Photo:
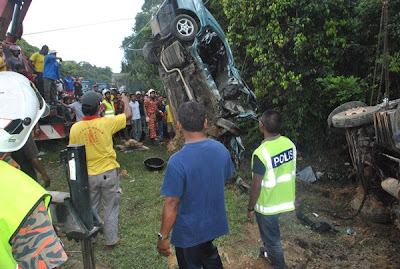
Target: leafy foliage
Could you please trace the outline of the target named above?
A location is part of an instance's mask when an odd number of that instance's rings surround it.
[[[326,130],[326,116],[340,103],[353,100],[368,100],[370,93],[369,86],[372,81],[381,11],[381,1],[377,0],[352,1],[344,0],[317,1],[303,0],[276,0],[272,1],[252,0],[222,0],[223,8],[229,22],[227,35],[236,57],[240,57],[239,62],[247,60],[246,71],[241,73],[254,89],[260,103],[261,111],[272,107],[284,113],[285,123],[285,133],[299,144],[300,149],[311,148],[316,144],[315,137],[321,138],[321,131]],[[392,16],[389,23],[393,30],[389,32],[389,45],[392,52],[391,64],[392,80],[397,82],[399,75],[397,71],[398,43],[393,37],[398,34],[398,22],[392,17],[400,12],[400,4],[391,1],[390,12]],[[322,138],[319,143],[325,143]]]

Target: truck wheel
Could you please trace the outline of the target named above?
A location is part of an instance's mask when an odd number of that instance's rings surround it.
[[[379,111],[381,108],[377,106],[365,106],[367,107],[362,107],[348,110],[341,112],[337,114],[332,117],[332,123],[334,127],[339,128],[343,128],[358,127],[363,125],[368,124],[373,122],[373,115],[374,113]]]
[[[142,49],[142,54],[146,61],[152,64],[158,64],[158,58],[156,52],[157,47],[158,47],[156,42],[147,42]]]
[[[337,114],[341,112],[345,111],[352,108],[363,107],[367,106],[366,105],[364,102],[358,101],[352,101],[343,104],[335,108],[329,115],[327,119],[328,127],[331,127],[332,125],[332,117]]]
[[[198,31],[198,26],[196,22],[191,16],[184,14],[180,14],[173,20],[171,32],[178,40],[183,41],[192,41],[195,37]]]

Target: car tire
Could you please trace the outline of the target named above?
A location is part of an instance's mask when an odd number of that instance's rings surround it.
[[[156,52],[156,48],[157,50],[158,46],[156,42],[147,42],[142,49],[142,52],[143,56],[147,62],[153,64],[157,64],[159,63],[158,58]]]
[[[196,36],[198,31],[198,27],[197,23],[191,16],[184,14],[180,14],[173,20],[171,32],[178,40],[183,41],[192,41],[195,37]]]
[[[381,108],[377,106],[365,106],[367,107],[363,107],[364,111],[358,114],[346,115],[346,113],[348,110],[341,112],[337,114],[332,117],[332,123],[334,127],[339,128],[345,128],[358,127],[363,125],[372,123],[374,121],[373,119],[373,115],[374,113],[379,111]]]

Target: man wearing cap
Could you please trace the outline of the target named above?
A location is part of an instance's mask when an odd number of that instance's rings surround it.
[[[18,45],[13,45],[9,47],[12,55],[6,59],[7,65],[7,70],[9,71],[18,72],[17,67],[18,66],[22,66],[25,68],[24,60],[23,59],[20,55],[21,49]]]
[[[118,225],[119,205],[121,193],[120,182],[117,170],[120,166],[116,160],[116,154],[113,148],[112,136],[121,129],[125,128],[127,120],[130,120],[132,115],[129,109],[126,113],[117,115],[113,117],[99,117],[100,103],[102,96],[94,91],[84,93],[81,100],[83,114],[85,115],[81,121],[74,124],[71,129],[70,134],[70,144],[83,144],[85,145],[91,203],[94,209],[98,214],[100,209],[102,199],[104,212],[104,217],[105,249],[111,249],[118,245],[121,240],[118,236]]]
[[[45,56],[44,65],[43,75],[44,93],[44,97],[47,103],[54,105],[56,104],[57,92],[57,86],[56,82],[57,80],[61,80],[61,77],[58,60],[62,61],[62,58],[58,57],[56,57],[57,52],[54,50],[50,50],[48,55]]]
[[[49,49],[47,45],[44,45],[39,52],[37,52],[33,53],[29,60],[29,63],[31,67],[36,74],[36,85],[41,95],[44,96],[43,76],[44,66],[44,59],[45,57],[48,53]]]

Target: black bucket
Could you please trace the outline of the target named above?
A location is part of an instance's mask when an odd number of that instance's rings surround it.
[[[158,170],[162,170],[165,164],[165,161],[163,159],[156,157],[152,157],[143,161],[144,166],[145,165],[148,170],[153,171]]]

